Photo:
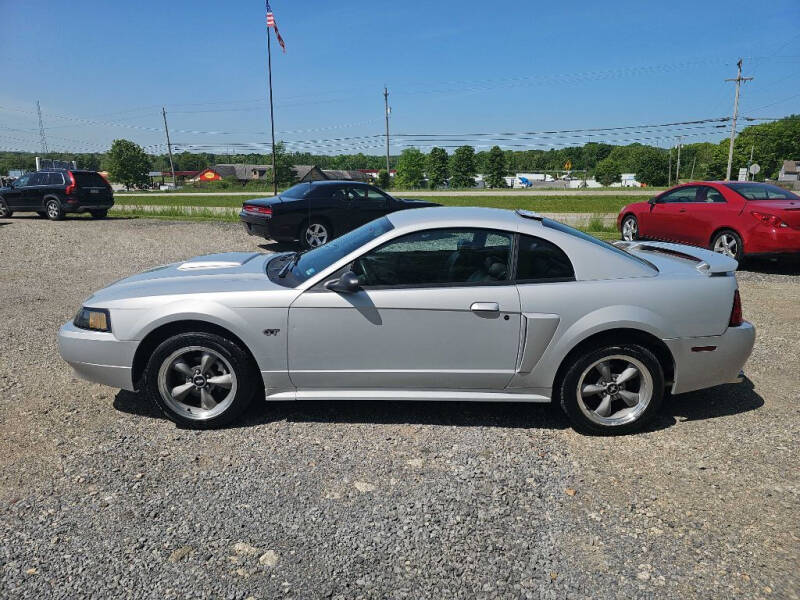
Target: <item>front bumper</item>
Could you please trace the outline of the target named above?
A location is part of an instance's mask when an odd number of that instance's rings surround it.
[[[737,381],[744,365],[751,354],[755,339],[755,327],[747,321],[737,327],[730,327],[720,336],[666,339],[665,344],[669,347],[675,362],[675,372],[672,393],[682,393]]]
[[[72,322],[67,322],[58,332],[59,354],[73,369],[78,376],[84,379],[117,388],[133,391],[132,370],[133,361],[138,342],[118,340],[112,333],[85,330],[75,327]]]

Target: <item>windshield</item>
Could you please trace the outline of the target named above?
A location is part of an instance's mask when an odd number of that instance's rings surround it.
[[[393,226],[385,216],[353,230],[348,233],[325,244],[302,254],[286,275],[291,275],[296,285],[304,281],[328,267],[370,241],[391,230]]]
[[[789,199],[796,200],[800,200],[800,196],[795,194],[790,191],[774,185],[758,183],[739,183],[735,182],[726,184],[727,186],[735,191],[748,200],[785,200]]]

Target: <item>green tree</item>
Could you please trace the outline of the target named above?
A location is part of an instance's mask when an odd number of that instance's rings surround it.
[[[397,168],[396,183],[399,188],[416,188],[421,186],[425,175],[425,155],[416,148],[412,147],[404,149],[399,158]]]
[[[615,182],[619,182],[621,178],[621,168],[618,162],[611,158],[606,158],[597,163],[595,170],[595,179],[604,186],[608,186]]]
[[[288,187],[294,184],[296,177],[293,168],[293,159],[292,155],[286,152],[284,142],[280,141],[275,143],[275,160],[278,188]],[[270,184],[274,183],[271,168],[265,176],[264,180]],[[263,164],[272,165],[272,155],[270,154],[264,157]]]
[[[490,150],[486,168],[487,175],[486,180],[490,188],[499,188],[506,187],[506,183],[504,178],[507,172],[506,167],[505,155],[499,146],[495,145]]]
[[[431,150],[427,158],[427,171],[430,189],[435,189],[442,186],[447,180],[449,175],[448,162],[448,156],[447,152],[444,148],[434,147]]]
[[[669,157],[668,152],[658,148],[636,144],[628,147],[628,156],[625,162],[620,161],[620,166],[623,172],[635,173],[637,181],[650,186],[662,186],[667,184],[668,180]],[[610,156],[614,156],[613,150]]]
[[[148,183],[148,173],[150,169],[150,159],[140,146],[131,141],[123,139],[113,140],[111,148],[106,157],[106,166],[111,180],[122,184],[129,188],[133,186],[145,187]]]
[[[386,169],[380,169],[378,173],[377,182],[378,187],[385,190],[391,188],[391,177],[389,173]]]
[[[451,187],[458,188],[463,188],[474,187],[474,177],[476,173],[475,158],[475,152],[473,146],[461,146],[455,150],[450,160],[450,171],[452,175],[450,182]]]

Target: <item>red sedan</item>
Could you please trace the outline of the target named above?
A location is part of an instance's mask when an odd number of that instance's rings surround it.
[[[632,203],[622,208],[618,217],[618,227],[624,240],[631,241],[644,238],[672,241],[709,248],[741,261],[745,255],[769,255],[791,253],[800,253],[800,196],[777,186],[754,182],[693,182],[672,188],[645,202]]]

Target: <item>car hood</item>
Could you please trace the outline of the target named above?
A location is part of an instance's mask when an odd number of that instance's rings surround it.
[[[266,263],[277,255],[271,254],[240,252],[228,252],[196,257],[185,261],[159,266],[119,280],[93,294],[85,303],[101,307],[121,301],[151,297],[203,294],[247,292],[259,292],[288,289],[270,281],[266,274]]]

